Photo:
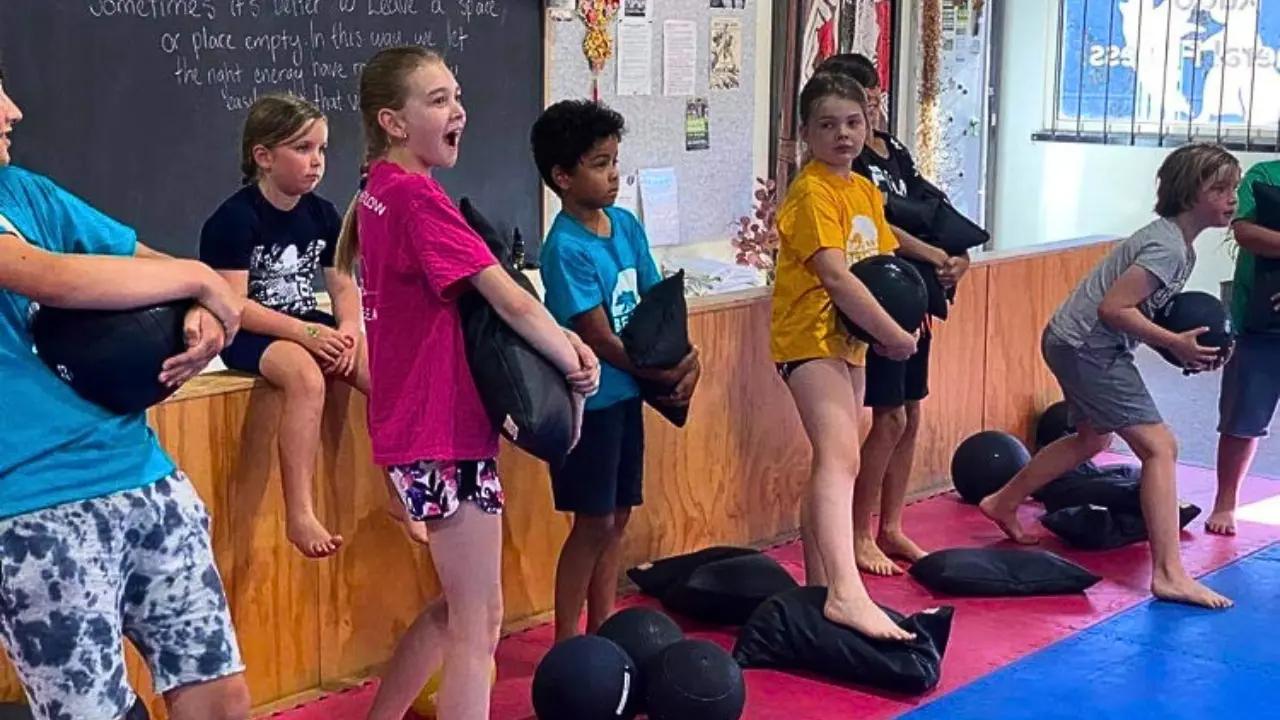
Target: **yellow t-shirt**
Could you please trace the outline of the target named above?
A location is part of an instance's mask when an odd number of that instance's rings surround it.
[[[821,358],[842,358],[854,366],[864,365],[868,345],[848,336],[838,319],[836,307],[817,274],[807,263],[820,250],[828,248],[845,250],[848,265],[875,255],[892,253],[899,245],[885,219],[883,195],[873,183],[857,174],[841,177],[819,162],[811,160],[792,182],[778,212],[779,252],[772,300],[771,351],[775,363]]]

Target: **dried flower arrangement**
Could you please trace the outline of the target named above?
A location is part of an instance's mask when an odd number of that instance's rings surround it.
[[[754,192],[754,209],[753,216],[744,216],[732,224],[737,232],[731,244],[737,252],[736,261],[739,265],[750,266],[765,272],[771,284],[776,263],[779,240],[776,224],[777,202],[777,185],[773,179],[756,178],[756,188]]]

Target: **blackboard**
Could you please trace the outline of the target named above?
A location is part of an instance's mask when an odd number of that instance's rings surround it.
[[[0,43],[6,89],[26,115],[12,136],[14,163],[47,176],[110,215],[136,228],[143,242],[181,257],[196,257],[202,222],[239,184],[240,126],[255,95],[286,90],[317,102],[330,118],[328,170],[318,192],[344,211],[358,184],[364,146],[358,109],[358,70],[382,45],[419,44],[440,52],[458,77],[468,117],[457,166],[435,174],[456,201],[467,194],[495,224],[519,229],[528,242],[540,235],[542,194],[528,142],[529,129],[543,108],[543,20],[538,0],[1,0]]]

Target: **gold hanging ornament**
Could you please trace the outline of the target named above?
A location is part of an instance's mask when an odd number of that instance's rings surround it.
[[[613,44],[608,27],[620,8],[621,0],[578,0],[578,13],[588,28],[583,43],[583,49],[590,66],[592,74],[592,100],[599,100],[598,77],[608,59],[612,56]]]

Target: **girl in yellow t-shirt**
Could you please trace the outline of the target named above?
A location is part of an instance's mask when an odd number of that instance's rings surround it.
[[[868,131],[865,93],[849,78],[822,73],[809,80],[800,95],[801,135],[812,156],[790,187],[777,217],[781,242],[773,298],[771,330],[772,357],[792,394],[813,449],[812,469],[801,516],[807,583],[829,587],[824,613],[829,620],[881,639],[908,640],[913,635],[895,624],[871,599],[856,569],[852,523],[853,491],[859,468],[859,423],[865,379],[866,344],[851,339],[837,318],[837,309],[880,341],[874,351],[893,359],[904,360],[916,352],[916,337],[899,327],[848,268],[851,263],[873,255],[892,252],[898,245],[884,217],[881,193],[871,182],[851,172],[852,162],[862,151]]]

